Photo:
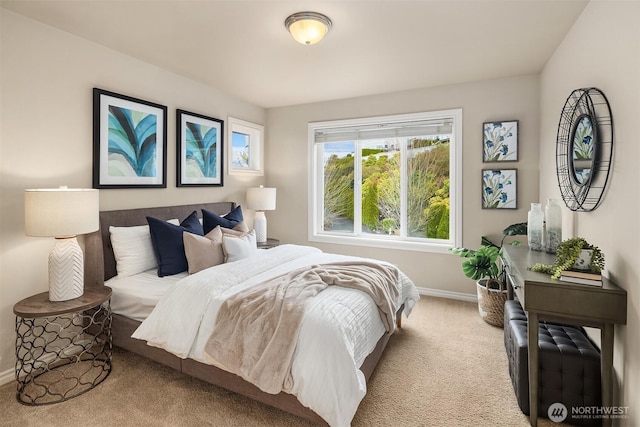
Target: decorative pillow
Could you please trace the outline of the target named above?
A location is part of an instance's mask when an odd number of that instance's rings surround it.
[[[258,251],[257,247],[255,231],[251,229],[251,231],[240,236],[236,236],[228,234],[223,234],[223,243],[222,247],[225,255],[225,262],[232,262],[255,255]]]
[[[234,227],[231,230],[240,232],[241,233],[246,233],[250,231],[249,227],[248,227],[244,221],[241,221]],[[229,230],[230,229],[223,229],[223,232],[225,232],[225,230]]]
[[[110,238],[116,262],[117,276],[121,278],[131,276],[157,267],[157,262],[151,239],[150,230],[148,225],[141,226],[119,227],[109,226]],[[178,225],[179,221],[176,219],[172,219],[166,222]]]
[[[151,238],[158,265],[158,276],[162,277],[179,273],[187,270],[188,266],[183,241],[183,232],[187,232],[200,235],[204,235],[202,227],[198,219],[196,210],[177,226],[152,217],[147,217],[150,229]]]
[[[247,232],[251,230],[249,228],[244,221],[242,221],[236,225],[233,229],[226,228],[222,228],[223,232],[236,232],[240,234],[246,233]],[[200,224],[203,224],[203,218],[199,219]]]
[[[202,212],[204,231],[205,235],[217,226],[220,226],[224,228],[232,229],[243,221],[243,216],[241,207],[239,204],[237,207],[225,215],[224,216],[220,216],[214,213],[203,209]]]
[[[237,236],[241,236],[245,234],[251,230],[246,226],[246,225],[244,221],[242,221],[232,229],[228,228],[221,227],[223,234],[228,234]]]
[[[192,274],[210,267],[224,263],[224,253],[222,248],[223,234],[221,228],[218,226],[204,236],[200,236],[192,233],[183,233],[183,239],[186,257],[188,264],[188,273]]]

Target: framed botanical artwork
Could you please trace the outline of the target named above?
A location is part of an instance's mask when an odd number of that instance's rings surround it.
[[[263,164],[264,151],[263,149],[264,127],[261,125],[238,119],[229,116],[228,120],[229,136],[228,134],[229,147],[229,174],[237,174],[264,175]]]
[[[487,122],[483,123],[483,162],[491,162],[514,161],[518,161],[518,121],[498,121],[494,122]]]
[[[517,209],[517,169],[482,169],[482,208],[493,209]]]
[[[223,186],[223,147],[224,121],[210,117],[182,110],[177,110],[177,186]]]
[[[162,105],[99,89],[93,88],[93,112],[94,116],[93,131],[94,146],[93,157],[93,187],[101,189],[118,188],[166,188],[166,138],[167,124],[166,119],[167,107]]]

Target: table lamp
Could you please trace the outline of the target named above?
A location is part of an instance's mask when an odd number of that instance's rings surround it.
[[[49,255],[48,267],[49,273],[49,301],[64,301],[83,296],[84,280],[84,267],[83,254],[75,235],[90,233],[99,229],[99,192],[95,189],[72,189],[64,187],[49,189],[25,189],[25,234],[29,236],[42,237],[54,237],[56,243]]]
[[[264,211],[276,209],[276,188],[266,188],[261,185],[259,188],[248,188],[246,197],[248,208],[256,211],[254,219],[254,228],[256,235],[256,239],[257,243],[263,243],[267,241],[267,220]]]

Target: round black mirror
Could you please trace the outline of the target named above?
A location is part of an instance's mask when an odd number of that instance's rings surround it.
[[[568,208],[573,211],[591,211],[597,208],[601,202],[608,181],[613,151],[613,121],[609,104],[604,94],[598,88],[581,88],[573,91],[567,99],[561,113],[558,129],[556,145],[556,171],[560,190],[563,200]]]

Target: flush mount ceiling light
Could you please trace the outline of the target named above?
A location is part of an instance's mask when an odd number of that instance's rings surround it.
[[[285,22],[285,26],[295,40],[302,44],[309,45],[317,43],[322,40],[332,26],[331,20],[326,16],[319,13],[306,11],[295,13],[286,18]]]

